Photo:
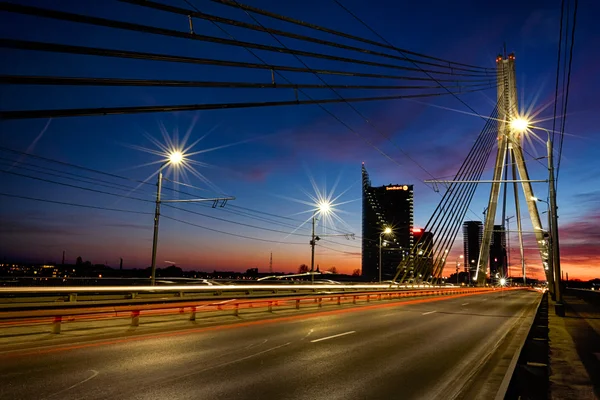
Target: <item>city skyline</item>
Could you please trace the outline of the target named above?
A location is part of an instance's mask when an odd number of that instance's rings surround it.
[[[191,150],[197,171],[213,185],[190,173],[183,182],[209,190],[202,191],[180,185],[173,188],[200,196],[223,193],[237,197],[221,209],[191,205],[182,210],[164,208],[160,226],[157,268],[172,262],[185,269],[266,268],[272,252],[274,270],[292,271],[310,262],[310,223],[295,230],[309,215],[314,180],[320,191],[338,196],[340,216],[349,227],[337,220],[335,229],[361,235],[361,162],[368,167],[374,187],[398,182],[414,185],[415,227],[424,227],[441,197],[423,181],[433,176],[447,179],[457,170],[484,123],[453,97],[448,96],[430,99],[359,103],[355,106],[391,139],[391,143],[342,103],[326,107],[355,130],[356,135],[316,106],[302,106],[113,116],[0,121],[2,170],[41,177],[40,169],[55,168],[120,183],[125,182],[4,150],[11,149],[136,180],[149,181],[134,192],[120,191],[121,195],[144,198],[145,202],[76,189],[3,172],[3,194],[147,213],[133,214],[0,196],[0,256],[33,261],[60,260],[63,249],[73,262],[78,255],[95,263],[117,264],[121,256],[130,267],[149,267],[152,241],[153,191],[161,156],[140,149],[159,150],[155,141],[166,144],[162,134],[183,140],[189,130],[188,145],[198,141]],[[487,6],[464,0],[431,16],[423,5],[411,4],[406,14],[396,5],[378,8],[348,2],[348,6],[398,46],[452,60],[492,67],[503,42],[515,54],[521,108],[542,110],[537,119],[552,117],[560,4],[512,2],[511,13],[488,15]],[[563,269],[572,278],[590,279],[599,277],[600,205],[600,165],[596,159],[600,104],[595,95],[600,86],[600,79],[595,71],[600,55],[592,49],[600,34],[592,15],[599,5],[588,4],[578,19],[564,147],[558,182],[559,226]],[[87,92],[78,87],[44,87],[45,98],[30,87],[4,85],[0,98],[1,109],[46,108],[58,97],[65,107],[75,107],[85,100],[95,105],[165,104],[230,101],[270,100],[275,96],[252,90],[227,97],[214,89],[96,88]],[[36,19],[37,32],[23,30],[33,22],[32,18],[4,14],[0,29],[3,37],[109,47],[121,46],[136,51],[166,51],[193,56],[206,51],[216,58],[252,58],[239,48],[229,57],[229,48],[123,33]],[[0,74],[107,76],[159,78],[198,79],[199,67],[111,60],[7,50],[12,63],[0,65]],[[257,1],[255,6],[373,39],[372,34],[333,4],[322,5],[322,14],[311,13],[303,5],[264,1]],[[315,264],[350,274],[361,265],[360,237],[355,240],[331,238],[317,246]],[[162,14],[122,4],[108,10],[74,1],[55,6],[69,11],[137,20],[173,28],[182,22],[175,19],[160,20]],[[460,96],[483,116],[491,114],[496,93],[494,89]],[[541,262],[532,235],[524,234],[528,275],[541,278]],[[465,220],[481,220],[490,187],[481,183]],[[533,159],[545,155],[545,132],[537,132],[542,140],[526,147]],[[533,179],[546,178],[544,159],[527,163]],[[512,275],[520,268],[516,234],[510,236]],[[211,3],[207,10],[243,19],[244,14]],[[450,252],[450,261],[462,253],[463,240],[459,233]],[[230,71],[211,69],[209,79],[232,80]],[[293,62],[288,55],[269,55],[270,63]],[[546,184],[535,184],[536,195],[546,199]],[[236,79],[257,80],[255,72],[243,72]],[[420,35],[411,35],[426,22],[428,31]],[[532,230],[525,212],[523,231]],[[212,34],[218,34],[215,26],[201,25]],[[450,262],[443,275],[453,273],[454,265]],[[44,7],[44,1],[23,2]],[[551,120],[540,125],[551,130]],[[26,170],[38,164],[37,173]],[[449,29],[459,23],[464,29]],[[489,168],[482,178],[490,179]],[[296,82],[302,79],[287,75]]]

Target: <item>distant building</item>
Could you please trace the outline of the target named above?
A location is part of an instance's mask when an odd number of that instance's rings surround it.
[[[412,228],[415,250],[411,253],[414,257],[414,261],[413,265],[419,270],[422,277],[416,277],[419,278],[428,279],[433,273],[433,264],[434,237],[432,232],[427,232],[420,228]]]
[[[483,225],[481,221],[465,221],[463,224],[463,238],[465,266],[471,274],[472,277],[476,273],[483,234]]]
[[[388,280],[393,278],[401,261],[409,252],[413,245],[413,185],[391,185],[376,187],[372,186],[369,177],[363,162],[362,169],[362,182],[363,186],[362,201],[362,276],[371,279],[377,279],[379,275],[379,243],[380,235],[387,226],[393,229],[393,235],[385,235],[382,239],[386,241],[386,246],[382,248],[382,280]]]
[[[504,227],[501,225],[494,225],[494,229],[490,249],[490,277],[493,281],[496,277],[496,273],[500,276],[506,276],[507,264],[506,239],[506,233]]]

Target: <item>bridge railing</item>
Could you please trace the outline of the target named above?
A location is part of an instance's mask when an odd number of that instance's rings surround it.
[[[0,287],[0,310],[29,307],[55,307],[60,303],[65,307],[78,306],[82,303],[94,302],[98,305],[105,305],[171,301],[178,302],[187,299],[246,297],[250,298],[270,296],[292,296],[304,293],[309,294],[328,292],[340,292],[424,289],[439,288],[444,286],[414,285],[358,284],[260,284],[201,285],[129,286],[76,286],[54,287]]]
[[[325,294],[277,298],[251,299],[232,299],[218,302],[212,301],[193,301],[181,303],[163,304],[139,304],[108,307],[97,306],[93,307],[86,306],[77,308],[45,310],[11,311],[0,312],[0,336],[11,335],[11,328],[27,328],[42,327],[39,333],[46,332],[47,327],[51,325],[51,332],[55,334],[60,333],[65,323],[87,323],[105,321],[116,321],[123,327],[123,320],[128,320],[129,327],[139,327],[141,318],[148,318],[148,322],[154,318],[156,322],[173,322],[173,318],[166,321],[156,321],[156,317],[183,315],[190,321],[196,321],[199,316],[213,316],[218,315],[239,316],[240,312],[272,312],[276,309],[298,309],[308,305],[319,308],[325,305],[333,305],[354,304],[374,301],[393,300],[399,300],[409,297],[419,297],[482,293],[500,289],[494,288],[432,288],[424,290],[393,290],[347,293]],[[182,319],[176,318],[176,322]]]
[[[593,303],[600,304],[600,290],[585,289],[577,288],[566,288],[564,293],[568,295],[572,295],[577,297],[588,302]]]

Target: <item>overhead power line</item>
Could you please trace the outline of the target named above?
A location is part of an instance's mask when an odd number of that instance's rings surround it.
[[[317,244],[318,247],[336,252],[354,256],[359,257],[361,256],[360,253],[354,252],[350,252],[342,250],[335,249],[321,244]]]
[[[393,141],[374,126],[372,122],[357,109],[350,104],[346,99],[333,89],[329,88],[356,113],[360,116],[379,133],[396,147],[408,158],[432,177],[434,176],[430,173],[421,165],[398,146]],[[372,142],[365,138],[358,132],[352,128],[337,116],[321,105],[319,105],[320,108],[339,122],[352,132],[363,139],[368,144],[394,163],[398,164],[396,160],[391,157],[372,143]],[[247,48],[246,50],[261,62],[266,63],[263,59],[251,50]],[[214,22],[212,23],[233,39],[236,39],[221,26]],[[264,27],[256,18],[247,11],[246,14],[256,23],[260,26]],[[294,57],[309,70],[311,70],[302,59],[297,56]],[[271,33],[271,35],[281,46],[286,47],[280,40]],[[200,11],[188,0],[184,0],[187,4],[198,11]],[[316,74],[317,78],[326,85],[328,85],[326,81]],[[438,81],[437,81],[446,91],[451,92]],[[289,82],[289,80],[283,76],[281,77]],[[232,2],[238,4],[235,0]],[[474,214],[475,214],[472,210],[468,209]],[[490,122],[487,120],[486,124]]]
[[[136,188],[95,178],[87,177],[86,176],[67,172],[47,167],[43,167],[22,161],[17,163],[17,161],[0,157],[0,163],[9,168],[9,169],[16,164],[18,164],[18,171],[28,171],[70,180],[83,183],[90,184],[107,188],[118,190],[126,191],[130,192],[136,190]],[[153,194],[146,192],[142,193],[150,196],[154,196]]]
[[[28,200],[55,204],[71,206],[85,208],[102,210],[107,211],[121,212],[128,213],[146,215],[153,215],[153,212],[146,212],[131,210],[103,207],[91,205],[59,201],[38,198],[26,196],[10,194],[6,193],[0,193],[0,196],[15,198],[23,200]]]
[[[578,0],[574,0],[573,24],[572,25],[571,40],[569,53],[569,57],[566,88],[564,95],[564,104],[560,138],[559,143],[559,147],[558,158],[555,182],[555,186],[558,186],[558,181],[562,157],[563,144],[565,133],[565,127],[567,115],[567,110],[569,95],[569,91],[571,79],[572,62],[573,58],[573,52],[575,41],[575,34],[577,18]]]
[[[557,109],[560,72],[560,64],[562,52],[563,30],[564,10],[565,0],[561,0],[561,10],[559,28],[559,38],[558,45],[557,64],[556,70],[555,91],[555,96],[553,108],[553,116],[552,135],[551,139],[554,143],[554,138],[556,126]]]
[[[0,10],[10,12],[59,20],[132,31],[186,39],[190,39],[212,43],[248,48],[278,53],[291,54],[308,57],[361,65],[366,65],[408,71],[419,71],[415,68],[383,63],[329,55],[328,54],[271,46],[258,43],[227,39],[212,36],[186,32],[146,25],[103,18],[48,9],[9,3],[0,3]],[[457,76],[472,76],[477,77],[486,76],[486,74],[466,74],[461,72],[426,70],[430,73]]]
[[[131,191],[135,190],[136,188],[100,179],[63,171],[45,166],[44,167],[22,161],[20,161],[18,166],[19,170],[24,170],[71,180],[77,182],[82,182],[88,184],[116,189]],[[286,234],[290,234],[289,231],[284,231],[248,224],[238,221],[233,221],[228,219],[216,217],[201,213],[166,204],[165,206],[201,216],[230,223],[249,227],[262,230]],[[297,230],[298,226],[268,218],[253,215],[246,211],[224,209],[218,208],[232,214]],[[88,190],[89,188],[73,185],[28,175],[15,173],[14,175],[43,181],[49,183],[60,185],[64,185],[77,189]],[[282,219],[303,222],[302,220],[294,219],[243,207],[235,206],[243,210],[249,210],[256,214],[264,214]],[[96,191],[99,193],[135,200],[141,200],[147,202],[154,202],[149,200],[103,191]],[[6,166],[14,165],[16,161],[0,157],[0,160],[6,160]],[[195,195],[174,189],[172,191],[196,197]],[[103,174],[124,179],[128,178],[106,173]],[[296,233],[292,233],[292,235],[303,236],[309,236],[308,234]],[[61,162],[54,160],[42,158],[47,161]],[[205,203],[199,203],[207,207],[211,206]],[[102,173],[102,171],[93,170],[97,173]],[[152,196],[155,194],[149,193],[143,193]],[[22,167],[25,165],[35,168]],[[22,153],[26,155],[29,153]],[[139,181],[143,183],[147,182]]]
[[[439,61],[453,65],[462,66],[484,70],[495,70],[492,68],[481,67],[443,59],[404,49],[399,48],[392,45],[385,40],[384,43],[371,40],[339,31],[327,28],[314,24],[308,23],[288,17],[243,4],[233,0],[211,0],[211,1],[265,16],[312,29],[353,40],[376,46],[382,48],[393,50],[423,58]],[[404,57],[405,60],[412,61],[406,57]]]
[[[351,102],[364,102],[386,100],[393,100],[413,98],[437,97],[449,94],[441,91],[440,93],[399,95],[335,99],[322,99],[279,101],[255,102],[229,103],[219,103],[176,105],[150,106],[114,107],[98,108],[53,109],[39,110],[0,111],[0,119],[20,119],[43,118],[76,117],[74,116],[99,116],[129,114],[161,112],[188,111],[244,108],[267,107],[297,105],[342,103]],[[478,89],[473,89],[466,91],[461,91],[461,93],[467,93],[480,91],[489,89],[489,87]]]
[[[93,77],[38,76],[12,75],[0,75],[0,84],[29,85],[58,85],[81,86],[143,86],[176,87],[228,88],[269,89],[322,89],[326,88],[345,89],[394,90],[407,90],[438,89],[443,87],[439,85],[337,85],[313,84],[287,84],[259,82],[226,82],[183,80],[162,80],[140,79]],[[452,88],[469,89],[474,88],[489,87],[489,83],[480,83],[480,84],[448,86]]]
[[[314,75],[325,85],[340,99],[345,103],[359,116],[378,133],[385,139],[394,145],[404,156],[415,164],[423,171],[428,174],[433,178],[433,175],[426,169],[415,159],[411,156],[393,141],[382,131],[366,116],[361,112],[337,91],[320,76],[316,74]],[[246,12],[249,17],[253,19],[258,25],[263,26],[256,18],[247,11]],[[284,43],[271,33],[271,35],[281,46],[286,47]],[[309,68],[307,64],[299,57],[295,56],[298,61],[307,68]],[[442,84],[442,88],[447,89]],[[327,112],[331,114],[328,110]]]
[[[10,174],[11,175],[23,177],[47,183],[50,183],[63,186],[92,192],[107,195],[118,197],[150,203],[154,203],[154,200],[144,199],[137,197],[133,197],[114,193],[96,189],[60,182],[38,177],[34,176],[11,171],[4,170],[0,170],[0,173]]]
[[[274,35],[292,38],[293,39],[315,43],[326,46],[338,48],[370,55],[393,59],[405,62],[412,61],[422,64],[447,69],[472,72],[476,74],[494,73],[492,68],[474,67],[464,68],[455,63],[443,61],[443,64],[396,56],[392,54],[379,52],[364,48],[352,46],[308,36],[265,27],[262,24],[256,25],[208,14],[200,11],[188,1],[185,2],[195,10],[186,9],[156,2],[147,0],[119,0],[119,1],[181,15],[210,21],[214,23],[220,23],[257,31],[264,32]]]
[[[270,213],[238,205],[231,204],[224,208],[218,208],[218,210],[247,218],[295,229],[299,228],[295,225],[289,223],[275,220],[274,218],[292,222],[305,222],[304,220]],[[0,146],[0,151],[21,155],[48,163],[52,163],[66,167],[127,181],[138,183],[146,185],[155,186],[155,183],[133,179],[123,176],[60,161],[28,153],[7,148]],[[11,160],[4,158],[4,160],[12,161],[10,165],[26,165],[43,170],[51,171],[71,176],[83,178],[89,180],[90,185],[99,182],[109,184],[131,190],[137,189],[135,187],[114,183],[110,181],[69,172],[63,171],[45,166],[41,166],[27,162],[15,160]],[[194,197],[198,195],[176,189],[163,185],[163,189],[176,193]],[[207,203],[193,203],[199,206],[212,207]],[[203,189],[192,185],[182,184],[197,189]],[[68,179],[70,177],[62,177]],[[305,227],[300,227],[302,228],[309,229]],[[344,233],[343,231],[338,231]]]
[[[312,236],[308,234],[292,233],[288,232],[274,229],[267,228],[236,221],[232,221],[227,219],[193,211],[179,207],[173,206],[169,204],[164,204],[163,206],[189,213],[201,216],[212,219],[230,223],[241,226],[244,226],[256,229],[285,234],[287,235],[291,235],[307,237]]]
[[[132,210],[120,209],[96,206],[92,205],[59,201],[11,194],[0,192],[0,196],[47,203],[78,207],[108,211],[147,215],[152,215],[155,213],[149,212],[144,212]],[[164,215],[161,217],[207,230],[227,235],[253,240],[283,244],[300,245],[305,245],[306,243],[283,242],[259,238],[227,232],[211,228],[181,220]]]
[[[25,50],[97,56],[155,61],[185,63],[226,67],[260,69],[300,73],[316,73],[324,75],[335,75],[349,77],[359,77],[379,79],[387,79],[417,81],[434,81],[429,78],[396,75],[368,73],[337,70],[321,69],[317,68],[311,69],[266,63],[261,64],[224,60],[173,55],[157,53],[140,52],[93,47],[69,45],[46,42],[6,39],[0,39],[0,47]],[[496,78],[492,79],[437,79],[436,82],[465,83],[483,83],[496,84]]]
[[[193,223],[175,218],[165,215],[161,215],[161,217],[168,219],[188,225],[196,227],[210,231],[219,233],[235,237],[243,238],[258,241],[266,242],[283,244],[292,245],[307,245],[303,242],[286,242],[266,239],[253,237],[245,235],[237,234],[223,231]]]

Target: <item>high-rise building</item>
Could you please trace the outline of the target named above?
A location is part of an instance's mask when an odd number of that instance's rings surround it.
[[[506,274],[507,259],[506,248],[506,233],[502,225],[494,225],[494,230],[492,235],[492,239],[490,247],[490,276],[493,281],[496,277],[496,273],[500,276],[505,276]]]
[[[465,267],[469,269],[472,277],[477,270],[478,261],[483,233],[483,225],[481,221],[465,221],[463,224],[463,235]]]
[[[415,250],[412,254],[414,257],[414,262],[412,263],[419,271],[422,276],[417,278],[429,279],[433,273],[434,245],[432,232],[427,232],[420,228],[413,228],[413,238],[414,246],[416,246]]]
[[[394,234],[382,236],[382,242],[386,241],[386,245],[382,247],[381,257],[382,265],[382,280],[388,280],[393,278],[401,261],[408,255],[413,245],[413,185],[391,185],[375,187],[372,185],[363,162],[362,169],[363,194],[362,199],[363,214],[362,229],[362,275],[369,279],[377,279],[379,275],[379,248],[380,236],[386,227],[392,228]]]

